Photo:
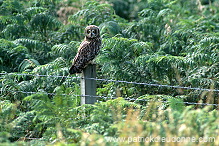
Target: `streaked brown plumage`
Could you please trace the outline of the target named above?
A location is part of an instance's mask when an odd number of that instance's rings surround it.
[[[75,57],[74,58],[73,63],[69,71],[70,74],[79,73],[81,73],[84,68],[98,55],[101,45],[101,41],[100,32],[98,27],[94,25],[90,25],[85,28],[85,37],[83,42],[81,43],[77,53]]]

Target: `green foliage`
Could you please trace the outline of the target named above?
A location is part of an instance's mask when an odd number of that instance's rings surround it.
[[[24,47],[28,48],[28,52],[31,54],[32,58],[40,62],[40,64],[45,64],[45,59],[49,59],[49,54],[46,53],[49,51],[50,51],[50,46],[47,44],[37,40],[25,39],[17,39],[13,42],[16,44],[26,46]]]
[[[0,52],[1,52],[0,59],[0,70],[3,71],[9,71],[7,72],[17,71],[18,69],[19,64],[26,58],[30,58],[30,54],[28,52],[27,48],[23,46],[17,45],[10,41],[4,39],[0,39],[0,47],[1,45]]]
[[[25,16],[30,20],[31,20],[31,16],[32,17],[39,13],[42,14],[44,11],[45,13],[47,9],[42,7],[28,7],[30,8],[26,8]],[[36,19],[35,17],[34,20]]]
[[[38,61],[34,59],[26,59],[24,60],[23,60],[19,66],[19,72],[24,72],[22,71],[27,72],[33,71],[31,70],[33,69],[39,65],[40,65]]]
[[[19,1],[13,0],[4,0],[1,5],[1,14],[6,14],[4,15],[10,14],[8,15],[12,14],[16,14],[22,11],[23,6],[22,5]]]
[[[126,115],[129,108],[139,108],[140,106],[136,104],[128,102],[121,98],[119,98],[117,99],[101,103],[97,103],[90,112],[91,113],[85,114],[87,115],[86,120],[86,122],[82,128],[84,128],[87,132],[91,133],[92,132],[100,134],[106,136],[115,136],[116,133],[117,135],[117,129],[113,124],[120,121],[125,118]]]
[[[24,26],[23,25],[11,24],[12,25],[7,25],[6,27],[2,32],[4,33],[4,37],[7,38],[15,39],[20,38],[24,36],[28,33],[28,29]]]
[[[139,1],[135,0],[107,0],[113,5],[113,9],[114,9],[116,14],[119,16],[128,20],[136,19],[138,14],[137,13],[141,10],[147,6],[148,2],[147,0],[143,0]]]
[[[31,28],[35,31],[41,33],[39,34],[44,34],[45,36],[48,35],[47,32],[48,31],[54,30],[59,28],[61,25],[61,23],[53,17],[49,15],[46,13],[38,13],[33,17],[31,18],[30,23]]]
[[[0,70],[1,74],[0,81],[0,145],[140,145],[164,145],[177,143],[147,142],[128,142],[128,138],[139,136],[144,137],[193,137],[197,139],[201,137],[214,137],[213,143],[196,141],[196,145],[219,145],[218,106],[201,105],[201,103],[218,104],[218,91],[191,90],[187,88],[172,88],[167,85],[176,86],[211,89],[219,89],[219,52],[218,1],[192,0],[116,0],[86,1],[70,0],[63,1],[59,0],[22,1],[10,0],[0,0]],[[97,95],[102,96],[95,105],[80,105],[80,82],[77,75],[68,76],[68,70],[81,42],[84,37],[84,28],[91,24],[99,26],[102,39],[102,48],[96,60],[97,66],[97,78],[113,80],[121,80],[121,82],[97,81]],[[110,143],[109,138],[122,138],[123,142],[114,139]],[[147,84],[128,84],[123,81],[143,83]],[[183,141],[183,145],[194,145],[189,141]],[[193,107],[188,105],[196,103]]]
[[[69,62],[73,60],[73,58],[76,54],[78,48],[80,44],[78,43],[80,42],[72,41],[68,44],[62,44],[54,45],[52,48],[50,54],[51,52],[51,56],[58,57],[60,56],[61,57],[68,59]]]
[[[74,24],[83,26],[91,24],[98,25],[99,25],[104,22],[106,22],[112,20],[113,20],[113,16],[114,16],[112,7],[108,4],[99,4],[98,2],[94,1],[89,1],[84,5],[84,9],[69,17],[69,21]]]
[[[100,33],[103,38],[108,37],[106,38],[113,37],[116,35],[119,35],[121,33],[121,29],[119,25],[114,21],[110,21],[103,23],[99,26],[101,30]]]
[[[113,77],[111,78],[119,79],[132,80],[136,80],[135,76],[132,75],[134,74],[138,76],[140,73],[139,71],[138,73],[134,67],[134,62],[136,57],[143,53],[147,53],[151,52],[151,44],[147,42],[137,42],[137,40],[131,39],[113,37],[108,39],[103,39],[103,45],[102,54],[98,59],[98,63],[99,61],[102,65],[103,63],[102,71],[107,74],[104,75],[109,76]],[[118,48],[124,48],[119,50],[118,49]]]

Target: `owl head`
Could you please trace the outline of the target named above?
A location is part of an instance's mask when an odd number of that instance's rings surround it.
[[[100,34],[99,27],[98,27],[94,25],[90,25],[86,27],[85,30],[85,34],[86,38],[91,39],[92,39],[100,37]]]

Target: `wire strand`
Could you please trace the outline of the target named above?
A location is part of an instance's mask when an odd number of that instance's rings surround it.
[[[0,73],[0,75],[11,75],[24,76],[28,76],[41,77],[48,77],[61,78],[67,78],[78,79],[82,77],[75,77],[67,76],[53,75],[47,75],[33,74],[28,74],[22,73],[24,74],[9,73]]]
[[[90,78],[84,78],[84,79],[100,81],[110,82],[121,83],[131,84],[140,85],[152,86],[159,87],[166,87],[180,89],[195,90],[204,91],[215,92],[219,92],[219,89],[210,89],[195,87],[191,87],[177,86],[169,85],[157,84],[147,83],[141,82],[143,83],[135,82],[126,81],[118,80],[106,79]],[[82,77],[78,77],[66,76],[48,75],[44,75],[34,74],[23,74],[7,73],[0,73],[0,75],[12,75],[23,76],[27,76],[44,77],[49,77],[66,78],[79,79],[83,79]]]
[[[219,92],[219,90],[217,89],[208,89],[204,88],[190,87],[177,86],[167,85],[158,84],[146,83],[132,82],[126,81],[116,80],[106,79],[90,78],[84,78],[86,79],[90,79],[100,81],[116,82],[121,83],[133,84],[140,85],[152,86],[163,87],[168,87],[172,88],[185,89],[195,90],[208,91],[212,91]]]
[[[97,96],[91,95],[84,95],[68,94],[58,94],[54,93],[40,92],[33,92],[19,91],[7,90],[5,91],[18,93],[31,94],[44,94],[51,95],[56,96],[54,95],[70,96],[82,97],[86,97],[101,98],[106,100],[111,99],[115,99],[119,97],[111,97],[101,96],[95,95]],[[127,98],[122,98],[129,101],[137,101],[152,102],[156,102],[169,103],[169,101],[161,101],[157,100],[157,101],[147,99]],[[199,105],[214,106],[219,106],[219,104],[204,103],[188,102],[178,102],[176,103],[180,103],[192,105]]]

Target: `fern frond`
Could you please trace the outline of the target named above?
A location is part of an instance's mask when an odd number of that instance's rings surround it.
[[[64,58],[60,57],[54,60],[54,61],[44,65],[39,66],[35,68],[34,67],[33,73],[41,74],[45,74],[44,75],[53,73],[55,70],[60,69],[66,67],[66,63],[67,64]]]
[[[154,15],[155,15],[155,13],[152,9],[148,8],[144,9],[143,10],[139,12],[139,16],[144,17],[150,17]]]
[[[100,33],[102,37],[102,38],[107,37],[112,37],[120,33],[121,29],[119,25],[117,25],[119,24],[113,21],[109,21],[104,23],[103,23],[99,26],[100,28]]]
[[[5,39],[0,39],[0,47],[1,45],[0,52],[0,57],[1,57],[3,62],[2,63],[0,66],[8,71],[17,71],[19,65],[24,59],[29,58],[30,58],[30,53],[29,55],[28,50],[27,48],[23,46],[19,46],[10,41],[4,40]]]
[[[50,59],[49,53],[48,53],[51,49],[50,45],[46,43],[44,43],[38,40],[26,39],[18,39],[12,42],[16,43],[14,44],[25,46],[27,49],[28,47],[28,53],[31,54],[31,58],[37,60],[40,64],[44,64],[48,62],[48,59]]]
[[[60,26],[63,24],[54,17],[52,17],[52,16],[45,13],[39,13],[37,14],[33,17],[32,18],[30,21],[30,25],[33,30],[41,32],[46,33],[47,30],[54,30],[60,28]]]
[[[32,19],[30,18],[37,14],[39,13],[43,13],[43,12],[47,11],[47,9],[42,7],[30,7],[26,9],[24,15],[30,20]]]
[[[212,45],[213,44],[218,44],[219,42],[219,38],[216,36],[206,36],[208,37],[204,37],[204,38],[200,40],[201,45],[205,47],[208,46]]]
[[[58,38],[59,43],[68,43],[73,40],[81,41],[81,40],[84,36],[84,27],[80,26],[68,25],[64,25],[60,28],[59,32],[61,33],[59,34],[57,40]]]
[[[29,70],[29,72],[34,68],[40,65],[40,64],[37,60],[33,59],[26,59],[22,61],[18,68],[19,72],[24,72],[22,71],[28,72]]]
[[[171,9],[164,9],[160,11],[159,12],[157,15],[157,17],[158,19],[163,17],[167,17],[172,11]]]
[[[40,50],[48,50],[46,51],[50,50],[50,47],[45,43],[41,42],[37,40],[25,39],[17,39],[14,41],[13,42],[18,45],[22,45],[28,48],[29,50],[29,52],[36,52]]]
[[[84,9],[79,11],[75,14],[69,17],[69,21],[73,24],[78,25],[82,25],[82,26],[90,24],[99,25],[104,22],[110,21],[115,19],[112,17],[114,16],[112,7],[108,4],[99,4],[98,2],[94,1],[89,1],[84,5]]]
[[[23,6],[21,3],[21,2],[13,0],[5,0],[7,1],[2,1],[1,8],[0,12],[2,12],[0,13],[4,15],[11,14],[16,14],[21,13],[24,7]]]
[[[8,100],[0,100],[0,111],[1,109],[0,116],[1,118],[0,123],[3,125],[7,123],[9,123],[13,120],[17,113],[18,113],[20,112],[15,110],[17,110],[16,108],[16,104],[11,102]]]
[[[55,45],[53,46],[51,51],[50,54],[56,57],[58,57],[59,56],[69,60],[69,62],[72,60],[75,55],[77,51],[77,49],[79,46],[79,42],[72,42],[68,45],[63,44]]]
[[[11,24],[9,26],[8,24],[2,32],[4,35],[4,37],[10,40],[12,40],[16,39],[21,38],[29,34],[29,31],[27,27],[23,25]]]
[[[177,75],[184,76],[185,74],[185,70],[188,66],[187,62],[185,57],[177,56],[165,55],[167,56],[159,55],[155,56],[157,57],[153,57],[149,55],[144,56],[146,57],[140,58],[138,58],[142,60],[142,59],[146,61],[147,62],[142,62],[141,66],[150,72],[154,79],[157,78],[161,83],[162,84],[168,84],[166,83],[176,84],[173,82],[176,82],[179,76]],[[138,61],[137,63],[139,64]],[[165,77],[165,81],[164,79]],[[163,82],[164,81],[166,82]]]
[[[10,123],[14,126],[11,127],[11,133],[14,133],[11,136],[11,138],[17,139],[21,137],[27,137],[25,136],[30,135],[38,137],[40,134],[41,130],[39,129],[35,129],[36,116],[35,111],[27,111],[29,112],[24,112],[16,115],[18,116]],[[35,132],[32,131],[34,128]]]
[[[194,66],[211,65],[212,63],[216,63],[218,60],[218,55],[215,53],[207,53],[203,52],[205,53],[199,52],[194,52],[192,53],[188,53],[188,55],[186,57],[188,62],[190,62],[191,66],[194,67]]]

